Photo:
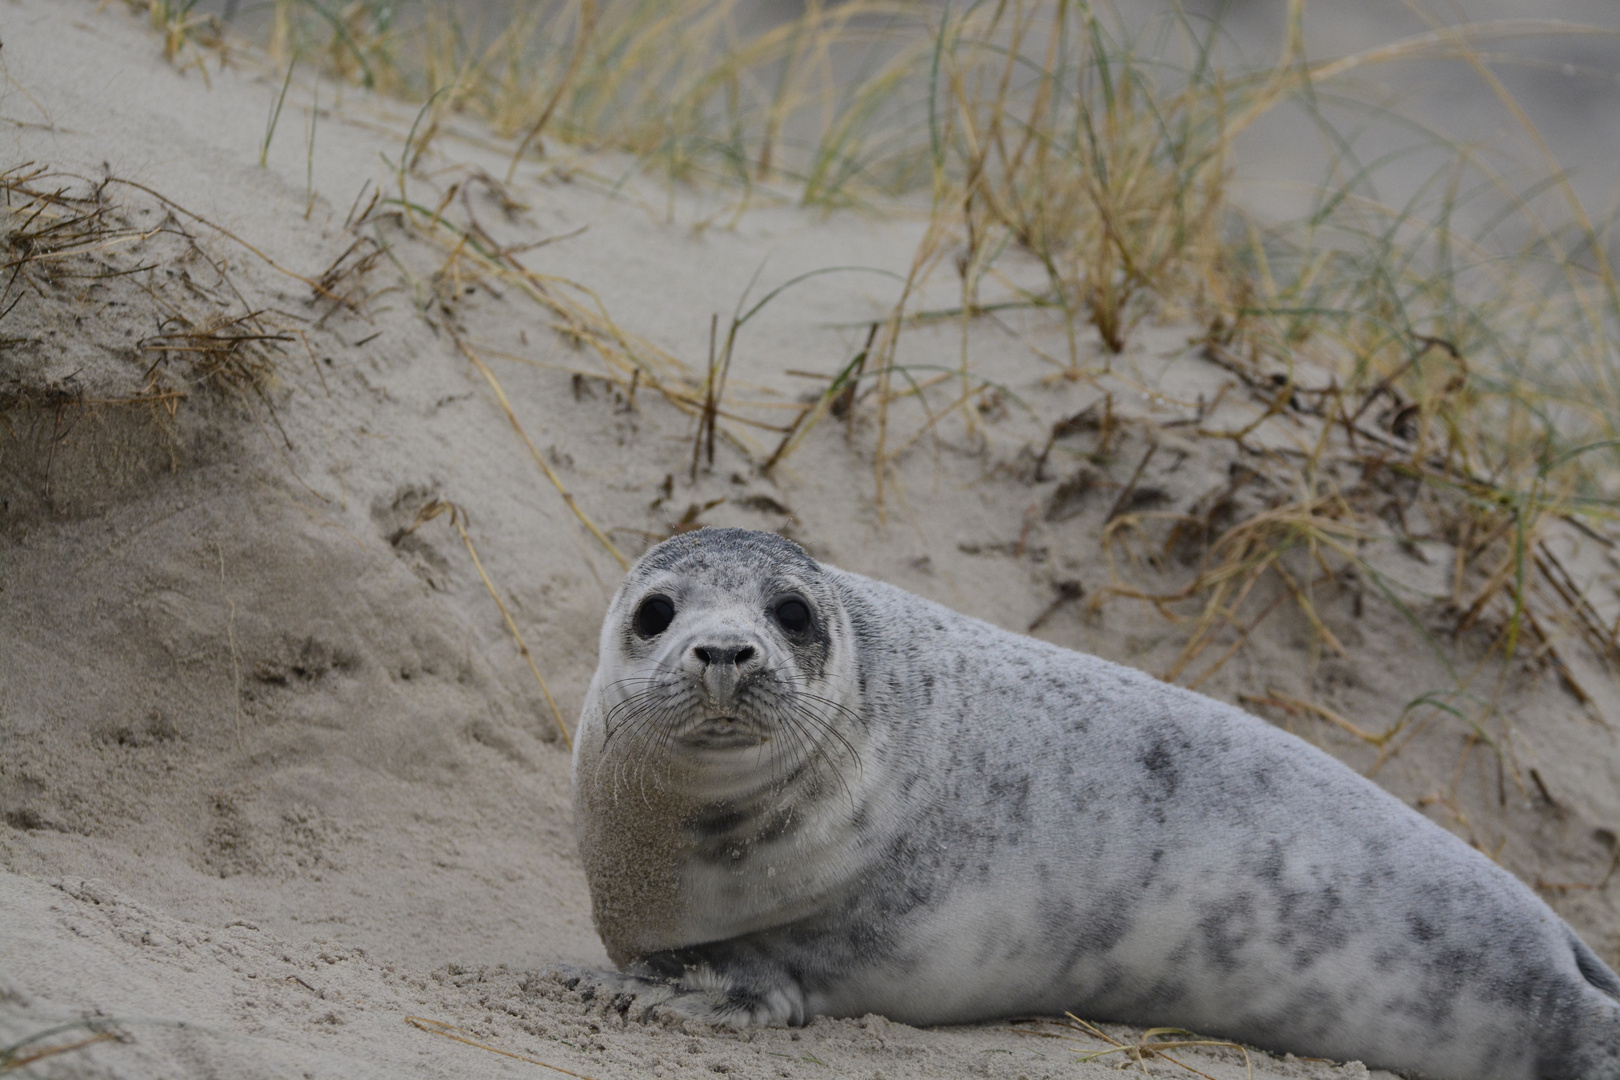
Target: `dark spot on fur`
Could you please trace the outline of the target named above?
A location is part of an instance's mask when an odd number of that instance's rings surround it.
[[[1262,858],[1256,870],[1257,876],[1264,880],[1275,885],[1281,882],[1285,862],[1281,843],[1274,839],[1269,842],[1266,854]]]
[[[1275,938],[1279,945],[1292,946],[1291,961],[1295,970],[1303,970],[1322,956],[1344,947],[1348,941],[1348,933],[1340,919],[1343,900],[1338,890],[1332,884],[1319,889],[1284,892],[1280,898],[1278,916],[1279,930]]]
[[[1229,900],[1205,905],[1198,926],[1204,950],[1212,964],[1226,972],[1236,971],[1240,965],[1239,953],[1256,930],[1253,897],[1248,894],[1241,894]]]
[[[1426,944],[1439,938],[1444,932],[1444,928],[1426,912],[1416,911],[1408,914],[1406,922],[1408,937],[1421,944]]]
[[[1160,868],[1165,852],[1162,848],[1157,848],[1149,855],[1149,864],[1140,881],[1141,888],[1145,890],[1151,885]]]
[[[1177,770],[1168,746],[1162,738],[1154,742],[1139,758],[1140,763],[1146,768],[1154,782],[1162,788],[1163,797],[1167,798],[1173,796],[1178,784]]]

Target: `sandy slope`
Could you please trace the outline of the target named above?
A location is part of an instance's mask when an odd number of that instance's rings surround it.
[[[548,710],[458,538],[443,518],[401,535],[431,497],[464,507],[473,540],[571,722],[593,667],[597,624],[620,567],[569,513],[450,334],[482,350],[549,465],[630,556],[682,518],[785,530],[818,555],[1022,631],[1074,580],[1093,592],[1109,579],[1099,539],[1112,496],[1064,497],[1085,447],[1063,441],[1038,480],[1030,463],[1053,422],[1111,393],[1122,422],[1110,483],[1123,481],[1147,446],[1137,419],[1170,420],[1215,397],[1227,374],[1186,354],[1184,329],[1147,327],[1111,377],[1057,381],[1031,348],[1061,351],[1053,329],[1004,319],[968,331],[976,366],[1008,389],[967,434],[953,415],[903,458],[880,509],[874,498],[870,415],[822,424],[771,481],[753,467],[775,435],[748,449],[721,441],[714,468],[687,482],[693,421],[644,387],[635,398],[581,373],[607,370],[508,283],[437,278],[446,248],[378,217],[366,231],[393,251],[356,285],[372,295],[351,310],[266,262],[314,278],[355,240],[344,224],[355,198],[395,181],[378,156],[397,157],[411,114],[354,96],[321,116],[314,145],[314,209],[305,219],[305,89],[295,89],[265,169],[256,164],[273,83],[251,67],[178,74],[130,18],[86,0],[3,0],[0,33],[11,82],[0,98],[4,165],[41,162],[80,195],[112,176],[148,186],[103,185],[106,213],[141,236],[60,258],[0,325],[0,387],[9,399],[0,434],[0,1043],[82,1015],[123,1018],[123,1038],[42,1062],[45,1075],[535,1075],[535,1066],[430,1035],[403,1022],[414,1014],[465,1027],[479,1040],[591,1076],[1085,1076],[1110,1064],[1076,1064],[1072,1042],[982,1028],[918,1032],[874,1018],[740,1036],[634,1027],[536,973],[552,960],[602,964],[568,821],[567,760]],[[922,225],[756,207],[734,223],[724,197],[549,176],[526,165],[507,208],[483,186],[451,206],[510,243],[562,238],[525,256],[531,266],[590,286],[622,327],[691,362],[704,357],[711,313],[728,314],[757,272],[763,288],[823,266],[907,269]],[[1505,779],[1462,728],[1435,720],[1376,776],[1531,880],[1587,884],[1603,878],[1620,823],[1619,707],[1610,680],[1571,643],[1563,652],[1595,700],[1584,706],[1534,665],[1515,666],[1502,685],[1516,765],[1536,768],[1548,796]],[[1200,689],[1225,696],[1269,688],[1319,702],[1380,731],[1413,699],[1449,684],[1443,660],[1374,593],[1346,586],[1319,598],[1347,658],[1330,654],[1289,606]],[[732,377],[750,399],[787,404],[848,359],[897,295],[889,278],[852,272],[807,280],[744,329]],[[262,397],[201,386],[156,335],[251,312],[278,335],[275,381]],[[1147,607],[1116,600],[1095,613],[1060,604],[1038,630],[1049,639],[1162,672],[1185,636]],[[1143,480],[1166,506],[1187,506],[1227,482],[1232,453],[1166,436]],[[506,159],[471,133],[437,141],[410,187],[422,203]],[[1548,889],[1544,893],[1612,963],[1620,947],[1615,889]],[[1367,551],[1415,600],[1445,591],[1446,555],[1390,547]],[[907,333],[902,361],[954,365],[962,344],[954,323]],[[1373,753],[1326,724],[1274,716],[1364,769]],[[1366,1075],[1363,1069],[1256,1057],[1255,1076]],[[156,384],[187,393],[174,415],[117,403]],[[1214,1077],[1246,1075],[1236,1053],[1192,1051],[1185,1060]],[[1569,542],[1597,581],[1616,570],[1601,548]],[[923,422],[915,408],[887,435],[896,446]],[[615,182],[626,164],[597,160],[589,173]],[[1233,393],[1224,407],[1239,424],[1255,409]],[[1448,656],[1464,669],[1477,642],[1463,639]],[[77,387],[84,402],[68,407],[45,392]]]

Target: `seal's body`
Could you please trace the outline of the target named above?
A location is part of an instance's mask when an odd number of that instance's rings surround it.
[[[786,1023],[875,1012],[914,1025],[1069,1011],[1089,1018],[1189,1028],[1281,1051],[1346,1059],[1432,1077],[1620,1080],[1620,981],[1528,887],[1325,753],[1239,710],[1111,663],[1000,630],[879,582],[820,565],[782,538],[737,530],[702,530],[667,541],[641,559],[615,597],[603,629],[600,664],[577,731],[574,770],[577,827],[599,930],[611,956],[628,974],[596,976],[605,986],[716,1024]]]

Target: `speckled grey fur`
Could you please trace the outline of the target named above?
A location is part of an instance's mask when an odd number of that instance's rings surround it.
[[[875,1012],[915,1025],[1069,1010],[1088,1018],[1181,1027],[1289,1051],[1447,1079],[1620,1080],[1620,981],[1530,889],[1465,844],[1317,749],[1237,709],[1105,661],[1001,630],[884,584],[816,563],[795,546],[770,534],[706,529],[658,545],[630,572],[604,620],[600,660],[575,739],[574,779],[578,834],[603,943],[624,973],[585,973],[600,990],[719,1024],[786,1023]],[[654,593],[671,599],[675,621],[650,639],[635,631],[637,605]],[[784,596],[806,600],[815,624],[796,639],[772,618]],[[703,664],[693,654],[703,647],[747,662]]]

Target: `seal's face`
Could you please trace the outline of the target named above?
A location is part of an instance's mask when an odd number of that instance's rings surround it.
[[[782,782],[833,742],[848,750],[844,681],[830,675],[838,666],[844,614],[819,565],[794,544],[773,535],[726,529],[705,529],[667,541],[643,558],[620,589],[603,629],[601,681],[602,755],[685,773],[683,784],[691,784],[694,765],[706,783]]]

